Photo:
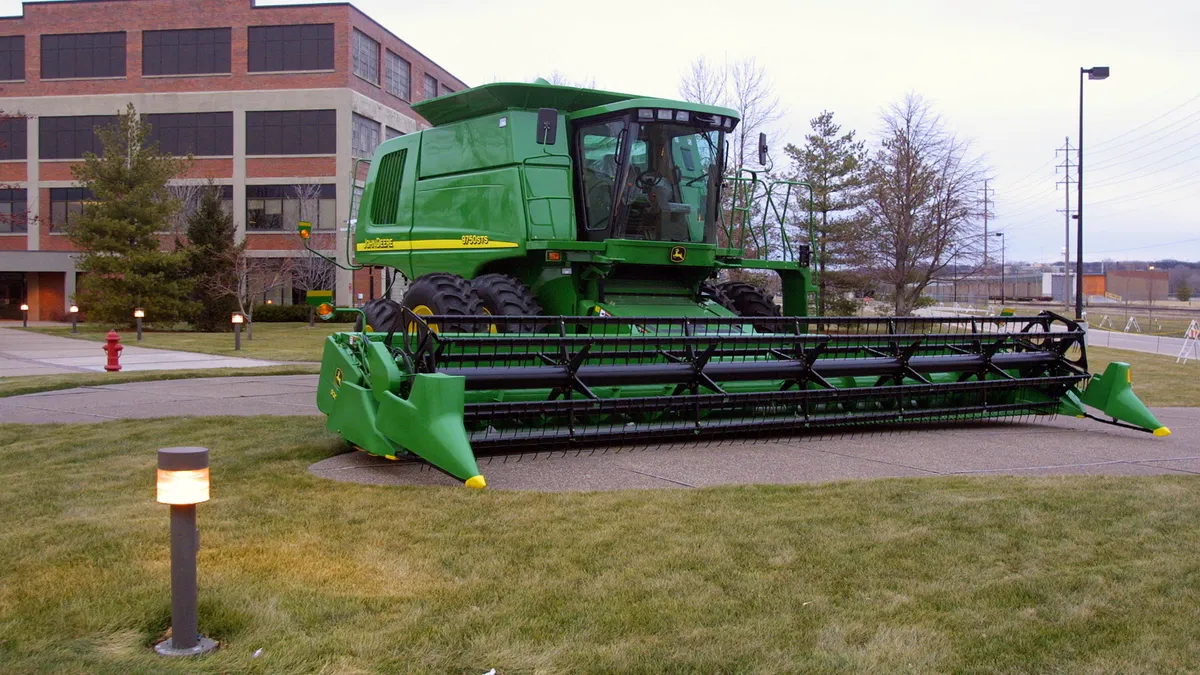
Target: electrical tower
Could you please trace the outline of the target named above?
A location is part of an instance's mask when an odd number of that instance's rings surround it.
[[[1070,171],[1077,166],[1072,163],[1072,153],[1078,149],[1071,147],[1069,136],[1064,141],[1064,147],[1056,150],[1056,158],[1061,152],[1064,156],[1064,161],[1056,167],[1064,170],[1064,178],[1056,182],[1056,190],[1058,185],[1064,185],[1068,187],[1064,190],[1065,202],[1065,208],[1058,211],[1064,214],[1065,234],[1064,272],[1063,281],[1065,306],[1069,312],[1071,305],[1070,258],[1070,230],[1072,215],[1070,204],[1070,186],[1078,181]]]

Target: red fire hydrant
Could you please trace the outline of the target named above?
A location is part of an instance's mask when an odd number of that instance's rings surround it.
[[[114,330],[110,330],[106,337],[106,343],[102,349],[107,353],[107,362],[105,366],[105,370],[111,372],[121,371],[121,367],[119,360],[120,354],[124,347],[119,343],[120,337]]]

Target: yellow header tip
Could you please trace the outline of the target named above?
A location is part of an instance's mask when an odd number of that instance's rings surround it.
[[[1166,426],[1157,428],[1153,431],[1153,435],[1157,437],[1164,437],[1168,436],[1172,433]]]
[[[465,481],[465,485],[470,488],[477,489],[482,489],[488,487],[484,476],[480,475],[476,475]]]

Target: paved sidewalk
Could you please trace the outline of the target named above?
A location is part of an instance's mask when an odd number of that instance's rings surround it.
[[[315,403],[317,375],[291,375],[206,378],[129,383],[93,386],[0,398],[0,421],[11,423],[47,423],[98,422],[116,419],[186,416],[318,415]]]
[[[0,327],[0,377],[27,375],[44,375],[89,372],[104,372],[106,357],[102,343],[89,340],[73,339]],[[120,360],[123,371],[198,369],[217,368],[241,368],[276,365],[280,362],[196,353],[155,349],[133,346],[125,342],[129,335],[122,335],[124,348]]]

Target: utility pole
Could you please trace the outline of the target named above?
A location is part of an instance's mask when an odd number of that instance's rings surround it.
[[[988,188],[989,179],[985,178],[983,182],[983,242],[984,246],[983,255],[983,267],[985,278],[985,288],[987,288],[985,304],[990,303],[990,286],[988,248],[989,235],[988,228],[990,196],[993,191]]]
[[[1075,178],[1070,174],[1073,167],[1071,153],[1077,149],[1072,147],[1068,136],[1064,143],[1064,147],[1056,150],[1056,157],[1060,152],[1065,155],[1064,162],[1056,167],[1064,170],[1064,180],[1057,181],[1055,185],[1067,185],[1064,191],[1065,201],[1065,208],[1060,211],[1064,214],[1065,234],[1064,275],[1063,279],[1064,291],[1064,302],[1068,313],[1071,307],[1070,260],[1070,228],[1072,218],[1070,204],[1070,185],[1075,182]]]

